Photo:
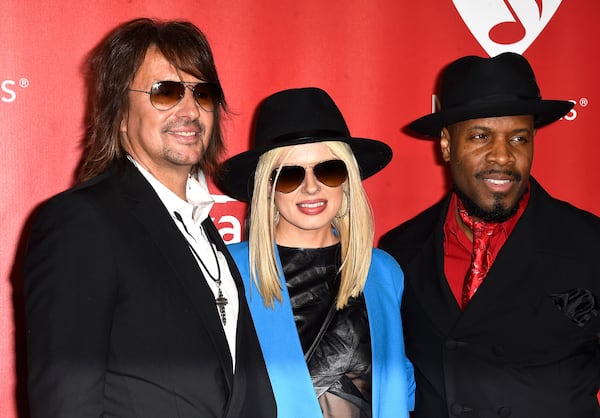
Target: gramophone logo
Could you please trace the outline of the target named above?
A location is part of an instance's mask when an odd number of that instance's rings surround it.
[[[473,35],[488,54],[492,57],[504,52],[513,52],[521,54],[533,43],[551,19],[558,8],[562,0],[453,0],[454,5],[465,23]]]

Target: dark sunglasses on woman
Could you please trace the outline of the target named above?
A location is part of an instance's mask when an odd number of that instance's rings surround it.
[[[306,167],[295,165],[287,165],[276,169],[271,174],[270,181],[272,185],[275,181],[275,190],[284,193],[289,193],[297,189],[303,183],[306,173]],[[346,180],[348,173],[344,161],[335,159],[321,162],[312,167],[313,173],[317,180],[321,183],[329,187],[336,187],[340,185]]]

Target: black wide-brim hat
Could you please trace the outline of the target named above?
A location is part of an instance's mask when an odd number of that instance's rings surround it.
[[[392,149],[386,144],[377,140],[352,137],[340,111],[329,95],[320,88],[308,87],[280,91],[266,98],[259,107],[256,120],[254,140],[254,148],[236,155],[224,162],[219,187],[230,196],[240,201],[250,201],[254,185],[254,173],[261,155],[270,150],[281,147],[328,141],[339,141],[348,144],[351,148],[359,166],[362,179],[368,178],[385,167],[392,158]]]
[[[534,126],[538,128],[549,124],[559,119],[571,110],[573,103],[568,101],[554,100],[543,100],[532,69],[527,60],[519,54],[508,52],[489,58],[470,56],[463,57],[449,64],[442,74],[440,100],[441,110],[418,119],[407,125],[412,131],[431,137],[439,138],[443,128],[454,123],[472,119],[507,116],[534,115]]]

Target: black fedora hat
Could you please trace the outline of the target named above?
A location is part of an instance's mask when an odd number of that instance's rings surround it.
[[[388,145],[377,140],[351,137],[350,133],[341,112],[328,94],[320,88],[308,87],[280,91],[264,99],[257,112],[254,139],[254,147],[248,151],[235,155],[224,162],[219,186],[225,193],[238,200],[249,201],[252,193],[254,174],[260,156],[270,150],[281,147],[327,141],[339,141],[349,144],[358,163],[362,179],[369,177],[385,167],[392,158],[392,150]]]
[[[508,52],[489,58],[470,56],[463,57],[449,64],[442,74],[440,98],[441,109],[437,112],[421,117],[408,125],[411,130],[430,137],[440,137],[442,128],[451,124],[465,120],[492,117],[527,115],[534,115],[534,126],[538,128],[553,122],[565,115],[574,106],[570,101],[543,100],[532,69],[527,60],[519,54]]]

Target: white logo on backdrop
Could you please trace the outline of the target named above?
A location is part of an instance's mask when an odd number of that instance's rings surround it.
[[[232,215],[224,215],[219,218],[211,217],[226,244],[236,243],[242,240],[242,224],[243,218],[241,220]],[[236,202],[236,200],[225,195],[217,194],[211,194],[216,204],[222,204],[230,202]]]
[[[453,0],[454,5],[472,34],[488,54],[492,57],[504,52],[513,52],[521,54],[528,48],[539,35],[551,19],[558,8],[562,0]]]
[[[15,101],[17,97],[17,90],[29,87],[29,80],[26,78],[22,78],[17,81],[12,80],[8,79],[4,80],[0,80],[0,102],[11,103]]]

